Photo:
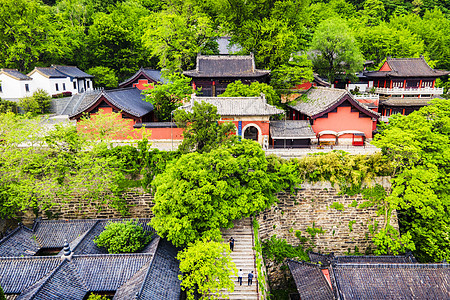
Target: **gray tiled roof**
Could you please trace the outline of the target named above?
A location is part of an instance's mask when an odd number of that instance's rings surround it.
[[[72,66],[52,65],[52,68],[54,68],[62,73],[67,75],[68,77],[77,78],[92,78],[95,76],[86,73],[78,68],[79,67]]]
[[[386,61],[392,71],[380,71],[364,72],[365,77],[435,77],[444,76],[450,73],[447,71],[441,70],[437,70],[433,69],[428,65],[423,56],[419,58],[392,58],[388,57]]]
[[[57,245],[55,237],[66,238],[75,238],[70,242],[73,253],[71,260],[61,259],[61,253],[57,256],[35,257],[0,257],[0,285],[7,294],[20,294],[17,299],[43,299],[47,300],[66,299],[75,299],[82,300],[88,292],[97,291],[119,291],[114,299],[124,300],[133,299],[178,299],[180,294],[179,267],[176,258],[179,249],[157,236],[139,253],[133,254],[104,254],[104,249],[98,248],[92,241],[104,228],[109,220],[97,220],[43,221],[37,220],[33,228],[37,238],[42,234],[41,240],[52,246]],[[0,241],[0,249],[5,243],[17,238],[21,240],[23,232],[34,232],[26,228],[19,228]],[[151,219],[138,219],[147,232],[155,232],[148,224]],[[55,238],[49,237],[53,227]],[[78,232],[82,232],[79,236],[75,236]]]
[[[310,138],[315,138],[316,136],[308,120],[286,120],[284,121],[270,121],[270,135],[272,139],[289,139]]]
[[[143,76],[156,82],[160,82],[161,83],[165,81],[161,76],[161,72],[160,70],[148,69],[141,68],[134,74],[129,78],[125,80],[119,84],[119,87],[124,87],[136,81],[139,77]]]
[[[145,97],[138,88],[125,88],[124,89],[106,90],[101,91],[101,93],[96,95],[95,97],[91,96],[86,95],[85,99],[78,105],[74,112],[68,116],[74,117],[80,114],[88,109],[94,105],[100,97],[104,96],[109,102],[120,110],[130,114],[136,117],[141,117],[153,111],[153,106],[151,103],[144,101]]]
[[[41,73],[50,78],[66,78],[67,76],[56,69],[52,67],[35,67],[35,70],[39,71]]]
[[[287,263],[296,284],[298,291],[300,295],[300,299],[305,300],[323,300],[334,299],[333,293],[329,284],[326,280],[319,266],[317,265],[304,262],[299,262],[292,260],[288,260]]]
[[[352,95],[347,91],[343,89],[338,89],[322,87],[316,87],[310,89],[306,94],[306,99],[300,98],[297,99],[297,103],[294,105],[289,105],[289,107],[293,108],[301,113],[313,118],[320,116],[320,114],[325,112],[331,109],[340,104],[340,102],[344,100],[348,100],[352,105],[359,109],[363,112],[372,116],[378,116],[379,114],[371,110],[363,104],[353,99]]]
[[[256,69],[253,55],[198,55],[196,69],[183,72],[183,74],[189,77],[261,77],[270,74],[270,70],[262,70]]]
[[[450,264],[406,264],[338,264],[333,267],[337,289],[342,299],[404,299],[450,299]]]
[[[408,253],[404,255],[395,255],[397,256],[389,255],[382,255],[378,256],[370,255],[357,255],[335,256],[333,253],[329,254],[323,254],[312,252],[308,252],[308,255],[312,263],[319,263],[323,265],[328,265],[332,263],[395,263],[415,263],[417,262],[415,258],[412,253]]]
[[[190,102],[180,107],[179,109],[183,109],[189,112],[193,111],[193,106],[194,102],[203,102],[211,104],[217,107],[217,113],[222,116],[267,116],[279,114],[284,112],[284,111],[266,103],[265,98],[261,97],[197,97],[193,95]]]
[[[25,227],[20,226],[0,241],[0,257],[7,257],[28,256],[32,256],[41,248],[36,239],[33,231]]]
[[[1,70],[0,68],[0,74],[3,73],[4,73],[19,80],[32,80],[32,78],[20,72],[16,69],[6,69],[2,68]]]
[[[380,104],[388,106],[426,106],[430,104],[431,99],[417,98],[390,98],[390,99],[380,102]]]

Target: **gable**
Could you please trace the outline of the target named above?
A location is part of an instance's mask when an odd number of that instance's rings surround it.
[[[392,71],[392,70],[389,65],[387,61],[386,60],[382,66],[379,71]]]

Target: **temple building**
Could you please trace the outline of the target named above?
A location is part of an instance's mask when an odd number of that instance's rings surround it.
[[[288,118],[291,120],[308,120],[312,128],[318,139],[318,144],[329,144],[333,145],[342,144],[351,144],[355,146],[364,145],[365,139],[373,137],[373,132],[376,128],[376,123],[379,117],[378,113],[372,110],[367,106],[354,99],[352,95],[346,90],[321,87],[314,87],[304,94],[288,105],[289,109]]]
[[[151,88],[151,84],[163,83],[163,79],[161,76],[161,70],[148,69],[140,68],[136,73],[126,80],[119,84],[119,88],[124,88],[135,87],[141,90],[147,89]]]
[[[239,55],[198,55],[197,58],[196,69],[182,72],[186,76],[192,78],[192,85],[194,90],[197,90],[201,88],[201,95],[205,97],[215,97],[225,92],[225,90],[229,83],[239,80],[245,84],[250,84],[254,81],[268,83],[270,72],[269,70],[260,70],[256,68],[253,54],[245,56]]]

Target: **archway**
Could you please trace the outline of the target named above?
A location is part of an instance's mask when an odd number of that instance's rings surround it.
[[[258,128],[254,126],[249,126],[245,129],[244,134],[244,139],[248,139],[253,140],[258,142],[258,138],[259,132]]]

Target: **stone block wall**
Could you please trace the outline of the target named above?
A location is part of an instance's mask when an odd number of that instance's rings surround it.
[[[103,219],[116,218],[120,218],[124,217],[129,218],[149,218],[153,217],[152,208],[154,204],[152,195],[147,193],[135,192],[128,192],[123,195],[127,202],[129,215],[123,216],[115,209],[109,205],[98,201],[86,202],[75,198],[72,202],[64,203],[54,206],[46,212],[39,212],[39,216],[43,219],[93,219],[98,218]],[[35,214],[30,211],[22,216],[22,222],[27,226],[31,225],[36,217]]]
[[[368,226],[378,221],[380,227],[384,225],[383,216],[377,216],[377,209],[373,207],[361,209],[350,206],[356,201],[358,205],[365,201],[360,194],[352,196],[340,195],[338,191],[330,186],[324,187],[311,186],[307,188],[297,190],[295,196],[285,192],[278,195],[279,203],[258,215],[257,219],[260,225],[260,234],[262,241],[274,235],[286,239],[289,244],[298,245],[300,240],[294,235],[299,229],[304,237],[311,237],[306,231],[308,227],[320,227],[326,232],[317,235],[314,239],[316,246],[313,250],[325,253],[334,252],[341,255],[350,250],[354,252],[356,245],[363,254],[372,244]],[[398,229],[397,216],[395,212],[390,223]],[[333,208],[333,202],[344,206],[342,210]]]

